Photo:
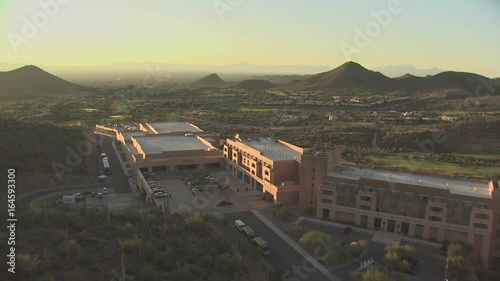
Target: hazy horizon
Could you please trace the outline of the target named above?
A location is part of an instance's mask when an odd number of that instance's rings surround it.
[[[435,68],[476,73],[489,77],[500,77],[500,55],[494,47],[500,45],[500,38],[492,35],[500,33],[500,3],[493,1],[444,0],[437,2],[429,0],[416,1],[406,0],[360,1],[321,0],[306,5],[301,1],[275,1],[269,3],[262,0],[248,1],[207,0],[197,1],[156,1],[140,2],[129,0],[118,1],[112,0],[27,0],[23,1],[5,1],[0,4],[0,16],[7,23],[0,28],[6,35],[0,46],[0,62],[15,64],[29,64],[46,66],[101,67],[117,64],[171,64],[215,66],[236,65],[246,63],[254,65],[319,67],[332,69],[348,61],[355,61],[369,69],[391,66],[411,65],[419,69]],[[288,71],[275,73],[316,73],[312,70],[300,72]]]

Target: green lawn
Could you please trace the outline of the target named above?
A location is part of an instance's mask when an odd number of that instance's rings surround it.
[[[453,153],[453,155],[461,156],[466,157],[470,157],[482,159],[500,159],[500,150],[494,150],[492,151],[462,151],[457,153]]]
[[[430,172],[442,174],[457,174],[470,176],[493,177],[500,175],[500,170],[498,167],[469,165],[435,161],[425,158],[423,154],[415,153],[413,154],[401,154],[379,155],[370,155],[364,156],[372,161],[380,164],[385,167],[398,168],[406,168],[415,171]]]

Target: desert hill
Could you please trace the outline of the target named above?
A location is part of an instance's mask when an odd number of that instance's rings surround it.
[[[74,94],[92,90],[92,88],[79,85],[69,82],[47,72],[33,65],[29,65],[9,71],[0,72],[0,98],[31,98],[48,95],[57,95]]]

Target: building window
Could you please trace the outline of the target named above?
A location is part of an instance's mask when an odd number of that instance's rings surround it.
[[[269,171],[266,170],[264,173],[266,176],[269,176]]]
[[[330,199],[328,199],[322,198],[321,201],[323,203],[331,204],[333,201]]]
[[[316,178],[313,176],[312,179],[313,180]]]
[[[437,202],[444,203],[444,199],[442,197],[434,196],[433,196],[431,200],[433,202]]]
[[[365,205],[360,205],[360,208],[364,210],[371,210],[371,206]]]
[[[488,225],[487,224],[479,223],[474,223],[474,228],[487,229],[488,227]]]
[[[441,218],[439,217],[434,216],[430,216],[429,219],[429,220],[434,221],[441,222]]]
[[[333,191],[331,190],[322,190],[322,194],[327,195],[333,195]]]
[[[315,168],[314,169],[313,167],[312,172],[315,172]]]
[[[497,230],[496,233],[496,238],[499,239],[500,239],[500,230]]]
[[[361,200],[364,201],[371,202],[371,197],[369,196],[361,196]]]
[[[480,213],[476,213],[475,216],[477,219],[488,219],[489,217],[489,215],[487,214]]]
[[[443,209],[441,207],[433,206],[432,208],[431,206],[431,211],[436,212],[442,212]]]

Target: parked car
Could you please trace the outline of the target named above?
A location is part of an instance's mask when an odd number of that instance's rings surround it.
[[[107,189],[108,188],[104,187],[102,189],[102,194],[107,194]]]
[[[190,190],[194,193],[198,192],[199,191],[198,188],[193,188]]]
[[[102,199],[103,198],[103,194],[100,192],[98,193],[97,194],[97,198]]]
[[[91,196],[93,199],[96,195],[96,193],[95,192],[91,192]]]
[[[152,191],[154,193],[161,192],[165,192],[165,189],[161,188],[153,188]]]
[[[233,206],[233,203],[225,200],[223,200],[219,201],[216,205],[217,207],[228,206]]]
[[[83,193],[74,193],[73,196],[78,197],[84,196],[81,194]]]
[[[345,227],[343,231],[343,234],[347,235],[351,233],[352,231],[352,227]]]
[[[160,198],[167,197],[168,195],[167,193],[163,192],[157,192],[153,194],[155,195],[154,196],[158,198]]]
[[[234,225],[238,230],[242,231],[242,229],[245,225],[246,224],[242,221],[240,220],[236,220],[234,221]]]

